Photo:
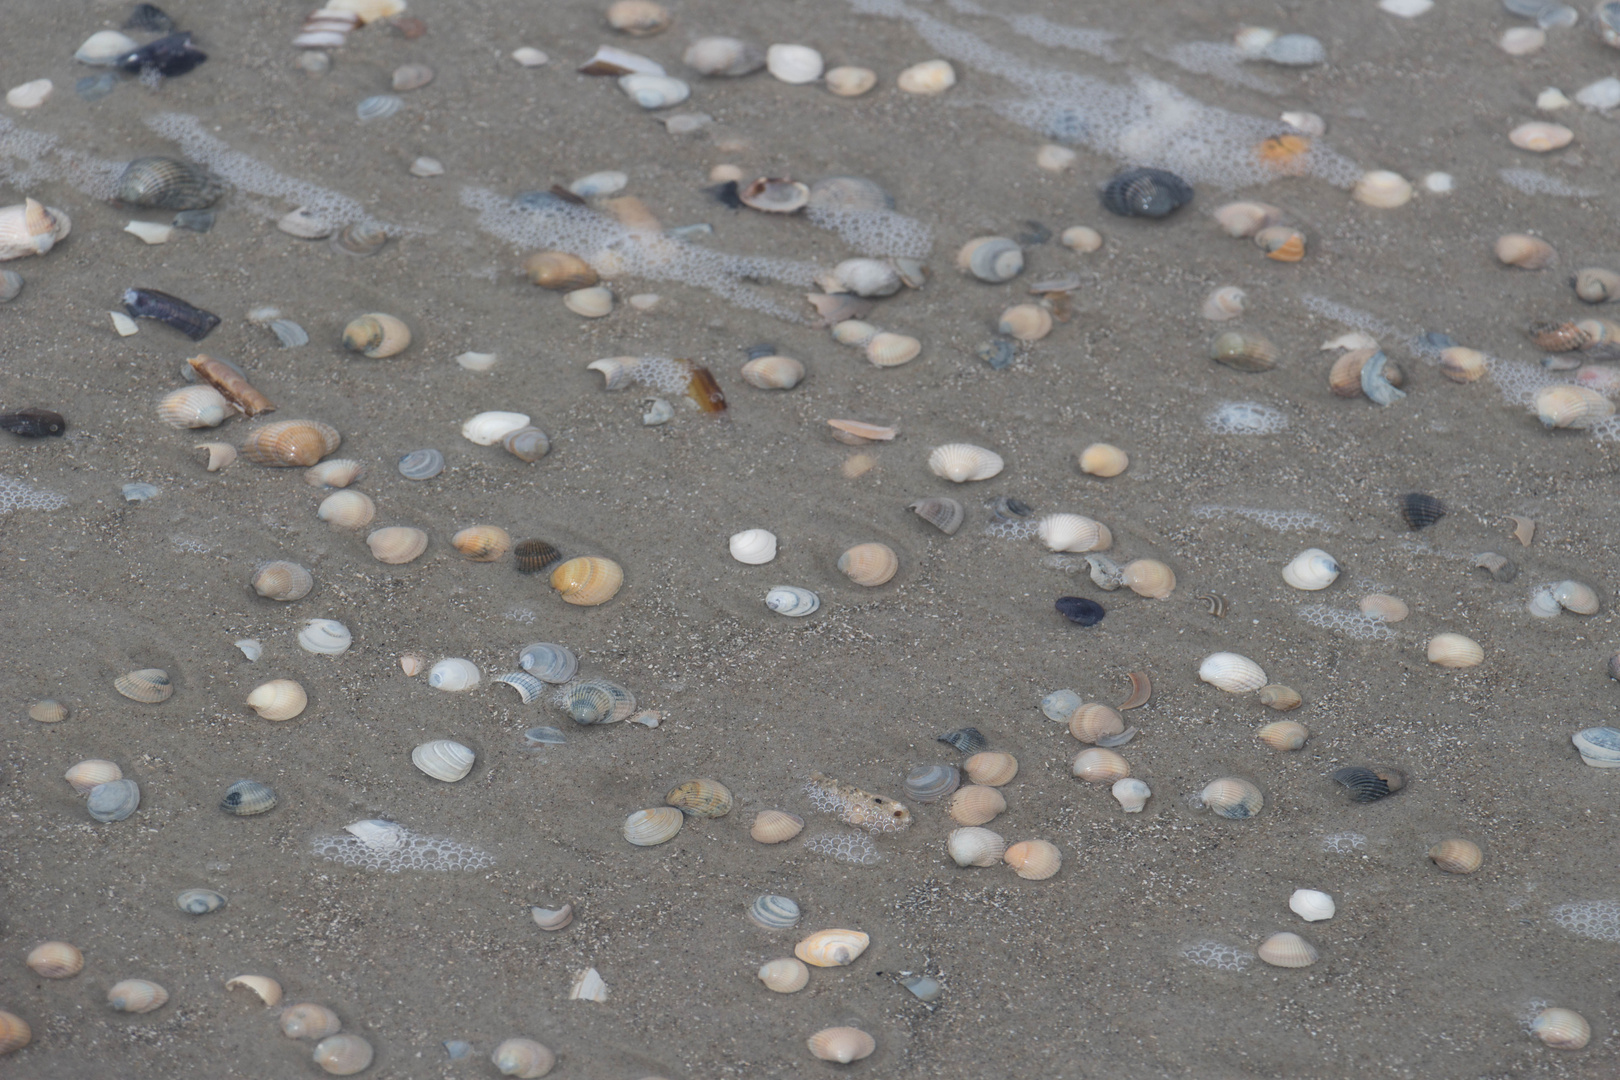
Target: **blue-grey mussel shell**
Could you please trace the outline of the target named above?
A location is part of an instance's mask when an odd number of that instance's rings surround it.
[[[135,781],[125,778],[97,785],[90,790],[87,801],[87,809],[93,819],[104,822],[120,821],[130,816],[137,809],[140,799],[139,788]]]
[[[1136,168],[1126,170],[1114,176],[1103,189],[1101,197],[1104,208],[1118,216],[1164,218],[1192,200],[1194,193],[1192,186],[1175,174],[1162,169],[1146,168]]]
[[[240,780],[230,786],[220,804],[221,808],[228,813],[238,816],[250,816],[266,813],[278,803],[276,793],[270,786],[254,780]]]
[[[1401,496],[1399,506],[1401,517],[1412,530],[1419,530],[1434,524],[1446,515],[1447,509],[1444,503],[1436,497],[1425,493],[1409,493]]]
[[[118,58],[115,63],[119,69],[132,74],[145,74],[150,71],[165,77],[172,77],[187,73],[206,60],[208,56],[191,44],[191,31],[174,33],[151,42]]]
[[[565,647],[550,643],[541,642],[528,645],[519,654],[520,666],[528,673],[546,682],[561,685],[571,680],[578,670],[578,660],[574,653]]]
[[[796,902],[787,897],[775,895],[761,895],[747,909],[747,917],[757,925],[767,930],[788,929],[796,926],[800,918],[800,909]]]
[[[1405,774],[1399,770],[1384,766],[1370,767],[1343,767],[1329,774],[1330,778],[1344,787],[1354,802],[1372,802],[1386,797],[1402,789],[1406,782]]]
[[[605,679],[587,679],[563,688],[556,699],[577,723],[587,725],[620,721],[635,713],[636,701],[634,694],[624,687]]]
[[[765,601],[768,608],[775,613],[789,617],[803,617],[812,614],[819,609],[820,601],[818,594],[810,590],[799,587],[782,585],[774,587],[768,591]]]
[[[129,288],[123,293],[122,302],[130,317],[137,319],[150,319],[161,322],[179,331],[194,341],[201,341],[219,325],[220,318],[179,298],[158,290],[138,288]]]
[[[1584,729],[1571,737],[1585,764],[1597,768],[1620,768],[1620,730],[1606,725]]]
[[[443,454],[435,449],[427,448],[410,452],[401,457],[398,464],[398,470],[405,478],[413,480],[426,480],[438,475],[443,469],[446,463]]]
[[[960,786],[960,771],[953,765],[918,765],[910,769],[903,786],[909,799],[924,803],[937,801],[953,793]]]
[[[188,889],[177,895],[177,906],[182,910],[194,915],[206,914],[219,909],[227,903],[226,898],[220,893],[206,889]]]
[[[545,726],[530,728],[525,733],[525,740],[530,746],[553,745],[561,745],[567,742],[566,736],[556,728]]]
[[[965,727],[937,737],[937,741],[948,743],[964,754],[975,754],[988,749],[989,745],[988,739],[974,727]]]
[[[498,677],[492,681],[508,685],[518,692],[523,703],[528,704],[538,699],[546,691],[546,683],[527,672],[513,672]]]
[[[148,156],[132,159],[118,179],[114,198],[128,206],[179,211],[203,209],[213,204],[223,192],[223,185],[206,169],[177,159],[158,156]]]

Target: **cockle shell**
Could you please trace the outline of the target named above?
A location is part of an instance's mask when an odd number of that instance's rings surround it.
[[[1059,513],[1043,517],[1037,525],[1037,537],[1051,550],[1057,552],[1087,552],[1105,549],[1111,544],[1111,537],[1102,525],[1083,514]]]
[[[857,545],[846,550],[837,561],[838,569],[857,584],[868,587],[878,587],[892,579],[898,571],[900,561],[893,549],[882,543],[872,542]]]
[[[314,487],[346,488],[362,476],[365,470],[364,463],[351,459],[328,459],[306,469],[304,476],[307,483]]]
[[[996,787],[1002,786],[1010,782],[1018,772],[1019,764],[1015,756],[1009,753],[994,751],[980,751],[967,758],[963,763],[962,770],[974,784]]]
[[[766,606],[772,611],[788,617],[803,617],[814,613],[820,606],[819,596],[810,590],[792,586],[776,586],[768,592],[765,599]]]
[[[685,816],[680,809],[669,806],[661,806],[637,811],[628,816],[622,828],[622,834],[629,843],[640,847],[656,846],[671,840],[680,831]]]
[[[1085,448],[1078,456],[1078,464],[1081,471],[1087,474],[1105,478],[1111,478],[1119,475],[1125,471],[1129,464],[1129,458],[1125,451],[1113,445],[1104,443],[1094,443]]]
[[[0,1055],[8,1054],[29,1044],[32,1032],[29,1026],[20,1016],[5,1010],[0,1010]]]
[[[1556,250],[1546,240],[1523,233],[1510,233],[1502,236],[1494,243],[1494,254],[1500,263],[1526,270],[1540,270],[1555,264],[1557,257]]]
[[[196,385],[179,388],[164,396],[159,403],[158,412],[161,419],[171,426],[179,429],[214,427],[222,424],[232,410],[228,401],[213,386]]]
[[[181,910],[194,915],[206,914],[221,909],[227,902],[223,895],[213,890],[205,889],[189,889],[181,892],[177,898],[177,905]]]
[[[86,795],[97,786],[121,779],[123,775],[121,769],[116,763],[101,759],[88,759],[73,765],[63,776],[77,794]]]
[[[363,492],[355,490],[339,490],[326,497],[317,508],[317,516],[335,527],[351,529],[357,529],[367,525],[373,520],[376,508],[372,499]]]
[[[248,695],[246,702],[260,717],[273,721],[285,721],[300,715],[307,705],[307,695],[299,683],[289,679],[275,679],[260,685]]]
[[[1111,788],[1112,795],[1120,803],[1125,813],[1138,813],[1142,811],[1146,802],[1151,795],[1151,791],[1146,783],[1136,778],[1127,777],[1115,781]]]
[[[300,1003],[288,1007],[281,1015],[279,1023],[284,1034],[292,1038],[320,1040],[341,1030],[341,1022],[334,1012],[322,1005],[311,1003]]]
[[[1552,586],[1552,597],[1562,609],[1578,614],[1587,615],[1595,614],[1599,610],[1600,602],[1597,592],[1589,586],[1573,580],[1566,580]]]
[[[132,700],[150,704],[166,701],[174,692],[173,683],[164,669],[139,669],[120,676],[114,680],[114,688],[123,696]]]
[[[841,344],[863,348],[881,332],[879,328],[872,324],[858,319],[846,319],[833,324],[830,332],[835,341]]]
[[[1291,932],[1278,932],[1265,939],[1257,948],[1256,955],[1268,965],[1287,968],[1300,968],[1310,966],[1320,957],[1317,950],[1305,939]]]
[[[1110,749],[1095,747],[1079,752],[1072,761],[1070,767],[1071,774],[1080,779],[1090,782],[1111,784],[1130,775],[1130,765],[1123,756]]]
[[[1579,1050],[1588,1044],[1591,1034],[1590,1026],[1583,1016],[1572,1010],[1561,1008],[1547,1008],[1538,1013],[1531,1025],[1531,1033],[1552,1049]]]
[[[1024,263],[1023,251],[1016,242],[1006,237],[998,236],[982,236],[968,241],[959,251],[956,257],[956,265],[963,272],[987,283],[1000,283],[1010,280],[1022,271]]]
[[[1001,456],[985,448],[966,443],[953,443],[936,447],[930,454],[927,465],[935,475],[960,483],[988,479],[999,474],[1004,466]]]
[[[909,335],[880,331],[864,343],[864,352],[868,360],[874,365],[880,367],[892,367],[905,364],[919,355],[922,347],[919,339]]]
[[[773,560],[777,553],[777,537],[768,530],[757,528],[740,531],[729,538],[729,550],[733,559],[746,565],[762,565]]]
[[[996,787],[973,784],[958,789],[950,798],[947,804],[947,814],[960,825],[975,826],[986,824],[1007,809],[1005,798]]]
[[[907,68],[898,75],[896,86],[903,92],[920,95],[936,95],[944,92],[956,84],[956,73],[951,64],[943,59],[932,59]]]
[[[998,332],[1023,342],[1032,342],[1044,339],[1053,329],[1054,321],[1051,311],[1040,304],[1025,303],[1011,306],[1003,312],[998,323]]]
[[[1549,428],[1585,429],[1614,415],[1616,405],[1598,391],[1582,386],[1560,384],[1546,387],[1537,393],[1534,402],[1539,418]]]
[[[1132,592],[1145,597],[1159,599],[1167,598],[1175,588],[1176,578],[1173,570],[1161,561],[1150,559],[1137,559],[1122,567],[1123,582]]]
[[[69,711],[66,705],[54,699],[40,699],[28,708],[28,716],[36,722],[51,724],[63,722],[68,718]]]
[[[1095,744],[1099,739],[1124,732],[1124,723],[1120,713],[1108,705],[1099,703],[1088,703],[1079,705],[1068,718],[1068,728],[1071,735],[1082,743]]]
[[[412,763],[422,772],[436,779],[449,783],[459,781],[469,773],[475,761],[476,754],[468,747],[454,740],[440,739],[423,743],[415,747],[411,754]]]
[[[242,455],[255,464],[268,467],[311,467],[328,455],[335,452],[341,443],[341,436],[335,428],[322,422],[306,420],[284,420],[269,423],[249,433],[241,448]]]
[[[252,581],[252,586],[257,594],[268,599],[286,602],[296,601],[308,595],[315,582],[310,572],[298,564],[281,560],[263,563],[256,569]]]
[[[992,866],[1001,861],[1007,848],[1007,843],[999,834],[981,827],[966,827],[953,830],[948,837],[947,854],[960,867],[985,867]]]
[[[761,389],[791,389],[804,379],[806,371],[803,363],[795,358],[776,355],[768,355],[754,358],[743,365],[740,372],[743,379],[751,385]]]
[[[808,965],[825,968],[829,967],[846,966],[852,963],[866,950],[870,943],[870,937],[863,932],[845,929],[826,929],[811,934],[797,943],[794,949],[795,956]]]
[[[1281,751],[1291,751],[1301,749],[1309,735],[1309,731],[1304,725],[1294,721],[1283,720],[1266,724],[1256,732],[1256,737],[1272,748]]]
[[[230,786],[220,804],[221,809],[234,816],[255,816],[269,811],[278,803],[275,791],[268,785],[252,780],[241,780]]]
[[[372,313],[358,317],[346,326],[342,336],[342,343],[345,349],[360,353],[371,358],[387,358],[398,354],[410,345],[412,337],[409,327],[397,317],[382,313]]]
[[[445,658],[435,663],[430,670],[428,682],[430,686],[448,692],[458,692],[477,686],[481,680],[481,673],[477,665],[470,661],[462,658]]]
[[[392,526],[373,531],[366,538],[367,545],[376,560],[385,564],[400,565],[413,561],[425,551],[428,541],[427,534],[421,530],[405,526]]]
[[[1055,875],[1061,868],[1061,853],[1055,845],[1039,839],[1019,842],[1007,848],[1002,859],[1021,878],[1028,880],[1045,880]]]
[[[330,1036],[320,1041],[313,1051],[313,1061],[329,1074],[344,1076],[354,1075],[365,1070],[373,1062],[374,1052],[370,1043],[361,1036],[349,1033],[343,1033]]]
[[[1232,820],[1242,820],[1254,817],[1264,807],[1264,798],[1259,788],[1247,780],[1231,777],[1223,777],[1212,781],[1201,790],[1198,797],[1202,804],[1219,816]]]
[[[167,991],[160,985],[147,980],[131,979],[118,982],[108,990],[107,1001],[115,1010],[134,1013],[146,1013],[161,1007],[169,998]]]
[[[1427,853],[1429,859],[1439,868],[1448,873],[1463,875],[1474,873],[1482,866],[1483,856],[1481,850],[1475,843],[1461,839],[1446,839],[1432,846]]]
[[[1339,575],[1340,567],[1330,554],[1317,548],[1310,548],[1300,553],[1283,568],[1282,575],[1285,582],[1292,587],[1304,591],[1319,591],[1332,585]]]
[[[283,993],[280,984],[274,979],[266,976],[252,975],[241,975],[230,978],[225,985],[228,990],[239,986],[251,990],[265,1006],[273,1008],[281,1002]]]
[[[529,704],[539,699],[546,691],[546,683],[524,671],[508,673],[497,677],[492,682],[511,686],[519,695],[523,703]]]
[[[1263,669],[1253,661],[1239,654],[1227,652],[1219,652],[1208,656],[1200,663],[1199,674],[1200,679],[1230,693],[1238,694],[1252,692],[1266,685],[1269,681]]]
[[[701,38],[688,47],[683,56],[683,62],[705,76],[736,77],[752,73],[765,65],[765,53],[756,46],[734,38],[717,36]]]
[[[714,779],[694,779],[677,785],[667,793],[665,803],[690,817],[717,818],[727,815],[733,807],[733,795],[725,785]]]
[[[864,1059],[875,1052],[876,1045],[874,1037],[860,1029],[852,1027],[832,1027],[818,1031],[807,1039],[807,1045],[813,1055],[819,1059],[844,1064]]]
[[[1459,346],[1453,346],[1441,350],[1439,366],[1442,374],[1448,379],[1455,382],[1464,383],[1478,380],[1486,372],[1486,355],[1480,351]]]
[[[1300,888],[1293,892],[1289,901],[1289,909],[1306,921],[1311,922],[1331,919],[1336,913],[1336,905],[1332,896],[1328,893],[1312,889]]]
[[[1413,191],[1411,183],[1396,173],[1385,170],[1373,170],[1362,174],[1352,189],[1352,197],[1360,203],[1376,208],[1396,208],[1410,201]]]
[[[777,810],[765,810],[758,814],[750,828],[750,835],[755,841],[766,844],[775,844],[787,841],[798,835],[804,825],[803,819],[793,814]]]
[[[945,497],[929,497],[910,504],[908,508],[947,535],[952,535],[958,530],[965,519],[965,510],[961,503],[956,500]]]
[[[826,71],[824,82],[828,90],[837,96],[850,97],[859,96],[869,91],[877,84],[877,74],[869,68],[854,66],[839,66]]]
[[[498,560],[511,549],[512,539],[505,530],[497,526],[474,526],[457,532],[451,539],[452,546],[471,561],[489,562]]]
[[[514,563],[518,571],[525,574],[545,571],[553,568],[563,561],[563,555],[549,542],[536,538],[516,542],[513,548]]]
[[[778,993],[793,993],[803,988],[808,983],[810,974],[807,966],[797,958],[781,958],[766,962],[758,971],[758,977],[768,989]]]
[[[523,413],[503,411],[486,411],[476,415],[463,424],[461,433],[464,438],[480,446],[490,446],[502,440],[505,436],[530,424],[531,418]]]
[[[1604,268],[1585,268],[1580,270],[1571,278],[1570,283],[1578,298],[1587,303],[1596,304],[1620,298],[1620,273]]]
[[[25,961],[26,966],[43,978],[58,979],[71,977],[81,971],[85,962],[79,949],[67,942],[49,941],[39,944],[29,952]]]
[[[125,778],[98,784],[91,788],[87,795],[86,808],[91,818],[103,822],[115,822],[128,818],[139,807],[140,793],[138,785],[132,780]]]
[[[580,606],[596,606],[611,600],[619,590],[623,581],[623,570],[615,561],[600,557],[581,557],[568,560],[557,566],[551,573],[550,584],[567,603]]]
[[[1438,666],[1449,668],[1466,668],[1476,666],[1484,661],[1484,652],[1479,644],[1466,636],[1451,632],[1443,632],[1431,638],[1427,647],[1427,657],[1430,662]]]
[[[336,620],[326,619],[316,619],[308,621],[298,635],[299,646],[306,651],[320,655],[338,656],[347,651],[352,642],[352,635],[346,626]]]
[[[614,723],[627,719],[635,712],[637,705],[635,695],[625,687],[604,678],[591,678],[563,687],[558,699],[561,706],[576,723],[583,725]]]

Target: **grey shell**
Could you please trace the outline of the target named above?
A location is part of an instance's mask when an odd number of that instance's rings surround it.
[[[820,601],[818,594],[810,590],[792,586],[775,586],[768,592],[765,601],[768,608],[778,614],[789,617],[803,617],[812,614],[819,609]]]
[[[199,915],[210,913],[226,905],[226,898],[220,893],[206,889],[188,889],[177,895],[177,907],[190,914]]]
[[[207,170],[180,160],[158,156],[134,158],[126,167],[117,182],[115,198],[128,206],[179,211],[201,209],[212,205],[224,191],[223,185]]]
[[[529,674],[546,682],[560,685],[569,681],[578,671],[578,660],[574,653],[563,646],[542,642],[528,645],[519,654],[520,666]]]
[[[558,695],[562,706],[577,723],[584,725],[616,722],[625,719],[636,711],[636,697],[626,688],[607,679],[583,680],[564,688]]]
[[[238,816],[252,816],[264,813],[273,808],[277,802],[276,793],[270,786],[254,780],[240,780],[230,786],[220,804],[221,808],[228,813]]]
[[[356,116],[363,122],[386,118],[399,111],[404,103],[401,97],[391,94],[380,94],[363,99],[356,108]]]
[[[903,784],[908,798],[920,802],[933,802],[952,794],[960,786],[960,773],[956,766],[949,765],[922,765],[911,768]]]
[[[445,459],[441,452],[435,449],[428,448],[413,451],[402,456],[398,464],[398,470],[405,478],[413,480],[426,480],[438,475],[444,469]]]
[[[132,815],[139,805],[140,793],[135,781],[125,778],[97,785],[90,790],[87,801],[87,809],[93,819],[104,822],[120,821]]]
[[[508,685],[518,692],[523,703],[530,704],[539,698],[546,691],[546,683],[527,672],[512,672],[495,678],[494,682]]]
[[[947,535],[953,535],[960,527],[965,519],[965,510],[961,503],[948,497],[929,497],[909,504],[909,509]]]
[[[761,895],[747,909],[747,917],[758,926],[769,930],[789,929],[797,925],[800,919],[800,909],[796,902],[789,898],[777,895]]]
[[[530,746],[553,745],[561,745],[567,742],[566,736],[556,728],[545,726],[533,727],[525,732],[525,740]]]
[[[1572,741],[1579,752],[1584,763],[1590,766],[1602,768],[1620,768],[1620,730],[1606,726],[1586,728],[1572,736]]]

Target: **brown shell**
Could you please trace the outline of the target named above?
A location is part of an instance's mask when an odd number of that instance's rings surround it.
[[[0,1010],[0,1055],[8,1054],[27,1045],[31,1040],[31,1030],[28,1024],[20,1017],[8,1011]]]
[[[957,789],[947,803],[947,814],[960,825],[969,826],[984,825],[1006,810],[1007,805],[1004,797],[996,787],[974,784]]]
[[[688,816],[711,818],[723,817],[731,811],[733,804],[733,796],[729,789],[718,781],[711,779],[696,779],[681,783],[670,790],[666,796],[665,804],[679,809]]]
[[[568,560],[552,570],[550,583],[567,603],[582,606],[597,606],[613,598],[622,586],[623,570],[614,560],[598,557],[581,557]]]
[[[1275,261],[1290,262],[1299,262],[1305,257],[1306,245],[1304,235],[1297,230],[1286,226],[1274,225],[1262,229],[1254,235],[1255,243],[1266,253],[1266,257]]]
[[[1479,869],[1483,861],[1482,850],[1472,842],[1461,839],[1446,839],[1429,848],[1428,857],[1439,868],[1448,873],[1464,875],[1473,873]]]
[[[1068,718],[1068,727],[1071,735],[1082,743],[1095,744],[1099,738],[1119,734],[1124,731],[1124,722],[1118,711],[1102,703],[1087,703],[1082,705]]]
[[[475,526],[457,532],[450,541],[454,547],[471,561],[491,562],[500,559],[512,546],[511,536],[504,530],[496,526]]]
[[[1533,342],[1539,349],[1554,353],[1574,351],[1590,343],[1594,339],[1575,322],[1540,322],[1529,325],[1527,332]]]
[[[583,259],[571,253],[559,251],[543,251],[530,256],[523,264],[524,271],[534,285],[554,291],[565,292],[595,286],[600,279],[596,271]]]
[[[1299,707],[1302,703],[1302,698],[1299,693],[1286,685],[1278,684],[1270,684],[1261,688],[1258,694],[1261,703],[1277,711],[1289,711]]]
[[[251,432],[242,447],[242,455],[256,464],[269,467],[310,467],[338,449],[342,439],[339,432],[329,424],[310,420],[286,420],[269,423]]]
[[[188,364],[202,382],[212,386],[247,417],[252,418],[266,412],[275,411],[275,406],[261,393],[251,385],[243,375],[229,365],[206,355],[199,355],[188,359]]]
[[[755,818],[750,830],[750,835],[755,841],[765,844],[775,844],[784,842],[797,836],[804,826],[803,819],[793,814],[777,810],[766,810],[760,812]]]
[[[549,570],[563,560],[562,554],[549,542],[539,539],[527,539],[516,544],[513,549],[514,559],[517,569],[523,573],[534,573]]]

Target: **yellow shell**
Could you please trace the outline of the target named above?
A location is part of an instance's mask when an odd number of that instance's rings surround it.
[[[279,721],[291,719],[301,714],[307,704],[307,695],[299,683],[288,679],[275,679],[260,685],[249,694],[246,702],[259,716],[268,720]]]
[[[358,317],[347,325],[343,333],[342,344],[348,350],[358,352],[370,358],[386,358],[398,354],[410,345],[412,337],[410,329],[403,321],[394,316],[380,313],[372,313]]]
[[[335,428],[322,422],[306,420],[283,420],[269,423],[251,432],[242,446],[242,455],[254,463],[268,467],[312,467],[324,457],[336,451],[341,443],[341,436]]]
[[[1299,707],[1302,703],[1302,698],[1299,693],[1291,688],[1281,684],[1270,684],[1261,688],[1258,694],[1261,703],[1278,711],[1289,711]]]
[[[1510,233],[1502,236],[1495,242],[1494,249],[1495,256],[1502,264],[1528,270],[1541,270],[1556,263],[1557,252],[1548,242],[1537,237],[1521,233]]]
[[[566,292],[595,286],[599,279],[598,275],[584,259],[570,253],[559,251],[542,251],[531,256],[523,263],[523,268],[532,283],[539,287],[555,291]]]
[[[828,929],[815,932],[797,943],[794,950],[795,955],[806,964],[818,967],[835,967],[849,965],[864,952],[870,943],[870,937],[862,932],[844,929]]]
[[[1356,201],[1375,208],[1393,208],[1403,205],[1411,199],[1413,191],[1411,183],[1396,173],[1385,170],[1373,170],[1363,174],[1353,187],[1352,196]]]
[[[1309,735],[1308,729],[1303,725],[1294,721],[1283,720],[1266,724],[1256,732],[1257,738],[1274,749],[1281,751],[1289,751],[1301,749]]]
[[[1124,729],[1123,717],[1112,707],[1099,703],[1087,703],[1081,705],[1068,719],[1068,727],[1072,736],[1082,743],[1093,744],[1101,738],[1122,733]]]
[[[1006,800],[996,787],[973,784],[959,788],[950,798],[947,804],[947,814],[959,824],[966,826],[977,826],[985,824],[1006,810]]]
[[[41,977],[55,979],[70,977],[83,969],[84,961],[81,951],[67,942],[49,941],[37,946],[29,952],[25,962],[28,967]]]
[[[1128,468],[1129,460],[1127,453],[1118,447],[1104,443],[1094,443],[1084,449],[1078,456],[1078,464],[1081,471],[1087,474],[1109,479],[1119,475]]]
[[[500,559],[512,546],[511,536],[502,528],[495,526],[475,526],[457,532],[450,541],[454,547],[471,561],[491,562]]]
[[[118,982],[108,990],[107,999],[110,1005],[119,1012],[146,1013],[161,1007],[170,997],[162,986],[147,980],[131,979]]]
[[[775,844],[784,842],[797,836],[804,826],[803,819],[793,814],[777,810],[766,810],[760,812],[755,818],[750,830],[750,835],[755,841],[765,844]]]
[[[249,989],[268,1007],[275,1007],[282,999],[282,988],[276,980],[267,976],[251,975],[241,975],[230,978],[225,984],[227,989],[242,987]]]
[[[846,1064],[869,1057],[875,1050],[877,1044],[871,1035],[855,1027],[834,1027],[820,1030],[808,1038],[807,1044],[812,1054],[822,1060]]]
[[[613,560],[600,557],[580,557],[564,561],[551,572],[550,583],[567,603],[582,606],[596,606],[611,600],[619,590],[623,581],[623,569]]]
[[[843,553],[837,561],[837,568],[857,584],[868,587],[879,587],[891,580],[898,571],[899,563],[897,554],[885,544],[874,542],[854,546]]]
[[[1094,747],[1080,752],[1071,762],[1071,773],[1078,778],[1092,782],[1111,784],[1130,775],[1130,766],[1123,756],[1110,749]]]
[[[1483,861],[1482,850],[1472,842],[1461,839],[1446,839],[1432,846],[1428,851],[1428,858],[1439,868],[1448,873],[1464,875],[1473,873],[1479,869]]]
[[[386,564],[399,565],[411,562],[424,552],[428,541],[427,534],[421,530],[403,526],[393,526],[373,531],[368,535],[366,542],[375,559]]]
[[[1030,840],[1016,843],[1009,847],[1003,855],[1003,860],[1022,878],[1029,880],[1044,880],[1056,874],[1061,869],[1061,853],[1055,845],[1043,840]]]
[[[1132,591],[1141,596],[1160,599],[1168,597],[1176,586],[1176,578],[1173,570],[1161,561],[1150,559],[1137,559],[1123,566],[1124,582]]]
[[[1306,254],[1306,245],[1304,235],[1297,230],[1286,226],[1274,225],[1262,229],[1254,235],[1254,241],[1266,254],[1267,259],[1284,262],[1300,262]]]
[[[914,65],[902,71],[897,80],[897,86],[902,92],[921,95],[936,95],[944,92],[956,83],[955,70],[947,60],[935,59]]]
[[[871,69],[855,66],[839,66],[825,72],[824,81],[828,90],[838,96],[850,97],[859,96],[871,90],[876,85],[877,75]]]
[[[1010,782],[1018,772],[1018,761],[1012,754],[993,751],[984,751],[970,756],[963,764],[963,770],[974,784],[978,784],[998,787]]]
[[[1039,304],[1025,303],[1012,306],[1002,313],[998,326],[999,332],[1020,341],[1029,342],[1041,340],[1051,332],[1054,324],[1051,312]]]
[[[0,1010],[0,1055],[8,1054],[27,1045],[31,1040],[31,1030],[28,1024],[20,1017],[6,1010]]]
[[[791,389],[804,379],[806,370],[802,362],[794,358],[776,355],[767,355],[754,358],[743,365],[740,374],[750,385],[763,389]]]

